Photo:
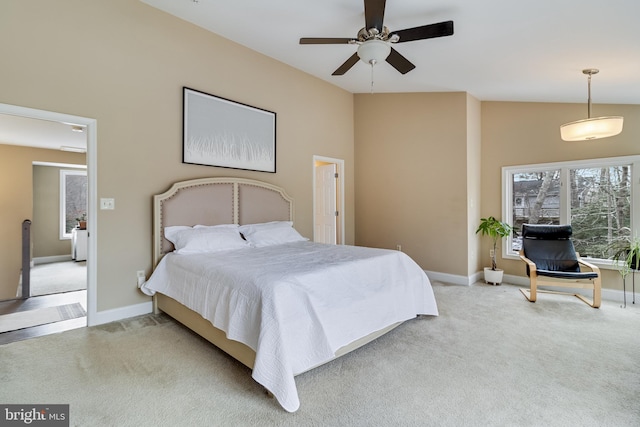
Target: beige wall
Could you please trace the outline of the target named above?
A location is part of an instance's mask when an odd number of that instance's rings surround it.
[[[11,42],[0,43],[0,92],[4,103],[97,119],[98,197],[113,197],[117,202],[115,211],[98,211],[97,247],[98,311],[149,301],[135,287],[135,270],[151,268],[151,197],[178,180],[209,176],[238,176],[264,180],[284,187],[296,202],[296,226],[306,237],[312,237],[312,155],[345,159],[346,242],[394,249],[398,244],[426,270],[467,277],[489,261],[485,242],[479,257],[479,238],[473,234],[479,216],[500,214],[500,167],[507,165],[632,154],[638,154],[639,106],[594,106],[595,115],[622,114],[626,116],[624,135],[612,139],[576,145],[559,141],[559,124],[584,117],[585,105],[481,102],[464,93],[376,94],[354,95],[134,0],[87,1],[77,0],[5,0],[0,3],[0,39]],[[182,90],[184,86],[277,112],[277,174],[272,174],[181,164]],[[525,274],[516,262],[500,261],[509,274]],[[11,214],[22,221],[24,213]],[[23,179],[30,183],[31,173]]]
[[[616,137],[583,143],[568,143],[560,140],[559,126],[563,123],[585,117],[585,106],[581,104],[490,102],[481,102],[469,95],[460,93],[414,94],[377,94],[355,95],[356,174],[356,244],[394,249],[398,244],[426,270],[452,275],[450,279],[462,282],[489,263],[489,241],[474,234],[480,218],[489,215],[501,217],[501,167],[506,166],[640,154],[640,105],[593,105],[595,115],[622,115],[626,118],[624,132]],[[507,274],[525,277],[524,264],[520,261],[502,259],[498,253],[498,262]],[[616,270],[603,270],[603,287],[621,289],[621,279]]]
[[[85,160],[84,154],[66,152],[0,144],[0,242],[3,242],[0,246],[0,300],[15,298],[21,269],[22,258],[21,253],[22,249],[21,224],[26,219],[33,220],[33,161],[83,164]]]
[[[80,0],[36,1],[6,0],[0,3],[0,53],[3,65],[0,69],[0,102],[97,119],[97,197],[115,198],[115,211],[98,211],[97,240],[97,299],[99,311],[124,307],[150,300],[136,289],[136,270],[151,271],[151,241],[152,195],[166,190],[173,181],[210,176],[238,176],[262,180],[284,187],[296,202],[296,226],[303,235],[312,238],[312,203],[313,155],[345,159],[346,243],[354,242],[353,99],[351,94],[313,77],[134,0],[84,1]],[[272,111],[277,112],[277,173],[273,174],[181,164],[182,86],[188,87]]]
[[[624,130],[619,136],[586,142],[565,142],[560,139],[559,128],[561,124],[587,117],[585,104],[490,102],[482,102],[482,215],[501,216],[501,167],[507,166],[632,155],[640,154],[640,105],[593,105],[593,116],[621,115],[625,117]],[[504,269],[506,274],[525,276],[524,264],[520,261],[502,260],[499,253],[498,266]],[[621,276],[614,270],[603,271],[603,287],[618,289],[622,288]],[[489,242],[483,241],[482,263],[487,266],[490,261],[488,256]]]
[[[64,167],[37,165],[33,167],[33,221],[31,229],[32,239],[32,257],[35,258],[71,255],[71,239],[60,239],[60,170],[78,170]]]
[[[477,175],[478,161],[468,158],[469,146],[477,147],[479,143],[479,105],[462,92],[454,93],[370,94],[355,95],[356,205],[356,244],[395,249],[397,244],[424,269],[448,274],[468,276],[469,265],[466,261],[470,237],[469,230],[467,199],[469,195],[467,163],[472,163],[472,174]],[[468,138],[468,116],[471,123],[470,130],[478,134]]]

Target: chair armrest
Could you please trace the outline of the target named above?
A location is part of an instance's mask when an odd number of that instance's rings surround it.
[[[532,275],[536,275],[536,271],[537,271],[536,265],[533,261],[529,259],[524,255],[524,251],[521,249],[519,253],[519,255],[520,259],[524,261],[529,267],[529,274]]]
[[[580,265],[583,265],[599,275],[600,275],[600,268],[586,261],[579,257],[578,256],[578,261]]]

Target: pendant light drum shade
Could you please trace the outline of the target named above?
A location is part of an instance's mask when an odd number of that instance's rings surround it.
[[[582,73],[588,76],[588,118],[564,124],[560,128],[562,141],[581,141],[597,139],[609,137],[617,135],[623,130],[623,117],[619,116],[611,116],[591,118],[591,79],[593,74],[596,74],[600,71],[597,69],[584,69]]]
[[[619,116],[610,116],[606,117],[590,118],[567,123],[561,126],[561,138],[565,141],[580,141],[604,138],[617,135],[623,130],[623,117]]]

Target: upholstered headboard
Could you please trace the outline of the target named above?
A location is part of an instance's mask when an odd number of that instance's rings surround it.
[[[155,266],[165,254],[174,250],[172,243],[164,238],[164,227],[178,225],[194,226],[192,225],[249,224],[282,220],[293,221],[294,211],[293,201],[282,188],[261,181],[239,178],[217,177],[190,180],[174,183],[168,191],[154,196],[154,243],[153,254]]]

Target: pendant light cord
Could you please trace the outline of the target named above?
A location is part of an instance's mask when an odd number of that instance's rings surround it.
[[[588,77],[588,118],[591,118],[591,102],[592,104],[591,95],[591,82],[592,74],[593,73],[589,72]]]

